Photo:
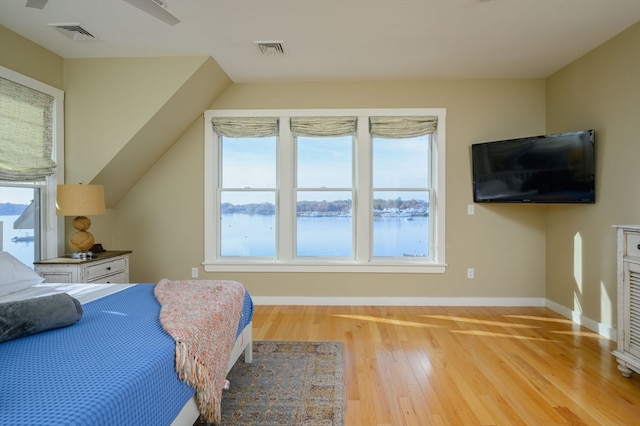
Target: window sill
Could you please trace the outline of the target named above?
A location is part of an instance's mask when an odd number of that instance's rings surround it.
[[[202,263],[206,272],[297,272],[330,273],[336,272],[341,273],[436,273],[444,273],[446,268],[446,264],[441,264],[431,263],[427,264],[405,263],[370,263],[366,264],[348,263],[303,263],[293,262],[289,263],[267,262],[219,262],[206,261]]]

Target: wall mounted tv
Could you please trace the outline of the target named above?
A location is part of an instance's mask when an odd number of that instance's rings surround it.
[[[473,144],[471,148],[474,202],[513,203],[595,203],[595,139],[594,130],[579,131]]]

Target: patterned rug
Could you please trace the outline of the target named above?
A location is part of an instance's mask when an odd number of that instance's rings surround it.
[[[222,405],[222,426],[249,425],[342,426],[344,422],[343,344],[336,342],[296,342],[256,341],[253,345],[253,362],[245,365],[243,354],[229,373],[230,389],[223,391]],[[203,426],[208,424],[199,418],[193,426]]]

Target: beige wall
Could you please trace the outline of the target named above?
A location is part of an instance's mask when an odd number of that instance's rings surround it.
[[[592,128],[596,129],[597,173],[597,203],[590,206],[558,206],[548,209],[547,226],[547,251],[546,298],[604,324],[616,325],[616,284],[615,233],[611,226],[617,224],[638,224],[640,219],[640,191],[639,180],[635,175],[640,154],[640,34],[640,22],[629,29],[553,75],[547,81],[546,119],[548,132],[556,132]]]
[[[291,108],[444,107],[448,109],[447,188],[447,222],[448,266],[446,274],[431,275],[347,274],[230,274],[226,276],[245,282],[255,295],[381,296],[445,296],[544,297],[544,225],[540,209],[534,206],[478,207],[475,216],[466,216],[466,205],[471,202],[469,145],[474,142],[543,132],[544,128],[544,83],[539,81],[434,81],[427,82],[255,85],[234,85],[213,105],[218,108]],[[89,181],[119,153],[159,111],[189,74],[194,65],[194,58],[168,58],[157,68],[158,59],[67,60],[63,60],[0,26],[3,46],[3,65],[65,90],[67,95],[67,179]],[[203,260],[203,161],[203,123],[200,117],[106,216],[93,218],[92,233],[109,248],[132,249],[131,275],[133,280],[153,282],[162,277],[187,278],[191,269]],[[208,72],[211,80],[220,81],[216,96],[230,83],[218,68]],[[476,280],[466,280],[466,267],[476,267]],[[202,277],[219,278],[214,274],[202,274]]]
[[[202,278],[230,278],[243,281],[255,296],[335,296],[544,297],[602,323],[615,325],[615,264],[613,224],[636,223],[640,213],[640,195],[632,173],[640,148],[637,140],[640,133],[640,61],[639,57],[640,23],[545,80],[371,82],[287,84],[231,84],[220,68],[207,70],[209,78],[217,82],[212,108],[342,108],[447,107],[447,272],[443,274],[307,274],[291,273],[255,274],[204,274],[199,264],[203,259],[203,125],[201,113],[114,207],[104,224],[96,224],[96,239],[113,241],[113,248],[132,249],[131,276],[134,281],[154,282],[161,278],[188,279],[192,267],[199,267]],[[596,128],[598,158],[598,202],[594,205],[564,206],[502,205],[477,205],[475,216],[466,215],[466,205],[471,203],[469,145],[475,142],[583,128]],[[64,74],[70,63],[0,26],[0,64],[46,83],[73,92],[82,87],[91,88],[91,97],[79,92],[68,111],[104,111],[109,118],[119,107],[102,76],[79,75],[84,63],[77,63]],[[160,79],[151,79],[153,84],[143,84],[150,63],[131,61],[122,68],[116,88],[127,87],[126,92],[144,107],[127,109],[126,116],[142,127],[162,109],[158,94],[171,97],[170,90],[179,90],[179,77],[168,92]],[[108,119],[78,133],[75,141],[86,141],[85,154],[68,158],[68,175],[82,178],[87,162],[97,167],[112,160],[122,140],[115,138],[121,130],[110,128]],[[466,267],[476,268],[476,280],[465,279]],[[194,64],[173,58],[179,71]],[[135,138],[135,126],[122,138]],[[116,148],[96,145],[111,144],[114,137]],[[99,62],[111,68],[117,62]],[[98,107],[95,100],[109,100]],[[143,106],[140,99],[154,101]],[[96,138],[83,136],[101,134]]]
[[[39,81],[59,89],[63,90],[63,58],[56,55],[1,25],[0,26],[0,65]]]
[[[203,124],[201,118],[138,183],[118,205],[116,237],[119,247],[133,250],[132,280],[154,282],[161,278],[188,279],[192,267],[200,267],[200,278],[227,278],[242,281],[255,296],[336,296],[367,297],[371,296],[434,297],[544,297],[544,208],[539,206],[477,206],[475,216],[467,216],[467,204],[472,203],[469,147],[473,142],[543,133],[545,92],[543,80],[517,80],[511,81],[438,81],[375,83],[234,84],[214,103],[213,108],[344,108],[447,107],[447,272],[443,274],[348,274],[252,273],[234,274],[204,273],[200,265],[203,259]],[[466,280],[466,267],[476,268],[476,279]]]
[[[72,59],[65,59],[66,123],[65,154],[66,162],[65,181],[104,184],[107,215],[93,217],[91,231],[107,250],[120,248],[116,232],[123,222],[117,222],[117,204],[136,183],[168,150],[210,103],[232,83],[211,57],[189,57],[153,58]],[[67,233],[74,231],[67,225]]]
[[[203,57],[166,58],[65,59],[66,122],[65,137],[66,180],[70,182],[103,183],[108,206],[112,208],[130,188],[168,149],[201,112],[215,97],[203,81],[194,77],[207,64],[218,67],[211,58]],[[193,78],[198,84],[188,90],[184,90]],[[176,94],[184,93],[186,98],[176,99]],[[210,80],[217,76],[208,74]]]
[[[66,153],[67,167],[65,171],[66,179],[74,184],[79,181],[90,182],[133,138],[203,61],[203,57],[189,58],[122,58],[100,59],[65,59],[65,91],[67,102],[65,109],[67,114],[66,125]]]

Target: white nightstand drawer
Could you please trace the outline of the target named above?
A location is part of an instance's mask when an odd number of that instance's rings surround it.
[[[48,270],[38,272],[44,278],[46,283],[75,283],[77,279],[75,276],[77,270],[73,269],[62,270],[62,268],[58,268],[55,270],[50,271]]]
[[[124,271],[126,267],[126,263],[124,259],[114,259],[116,260],[107,261],[92,265],[86,268],[85,279],[89,282],[94,281],[99,278],[104,276],[116,274]]]
[[[625,238],[626,242],[625,247],[625,251],[624,255],[634,257],[640,258],[640,233],[632,232],[625,232]]]
[[[100,283],[123,284],[128,283],[129,279],[128,277],[128,273],[124,271],[112,275],[104,276],[99,277],[94,280],[88,281],[94,283]]]
[[[54,282],[85,283],[89,282],[98,283],[129,283],[129,255],[132,251],[106,251],[95,254],[94,257],[86,259],[72,259],[68,257],[62,257],[34,262],[34,269],[39,274],[49,283]]]

